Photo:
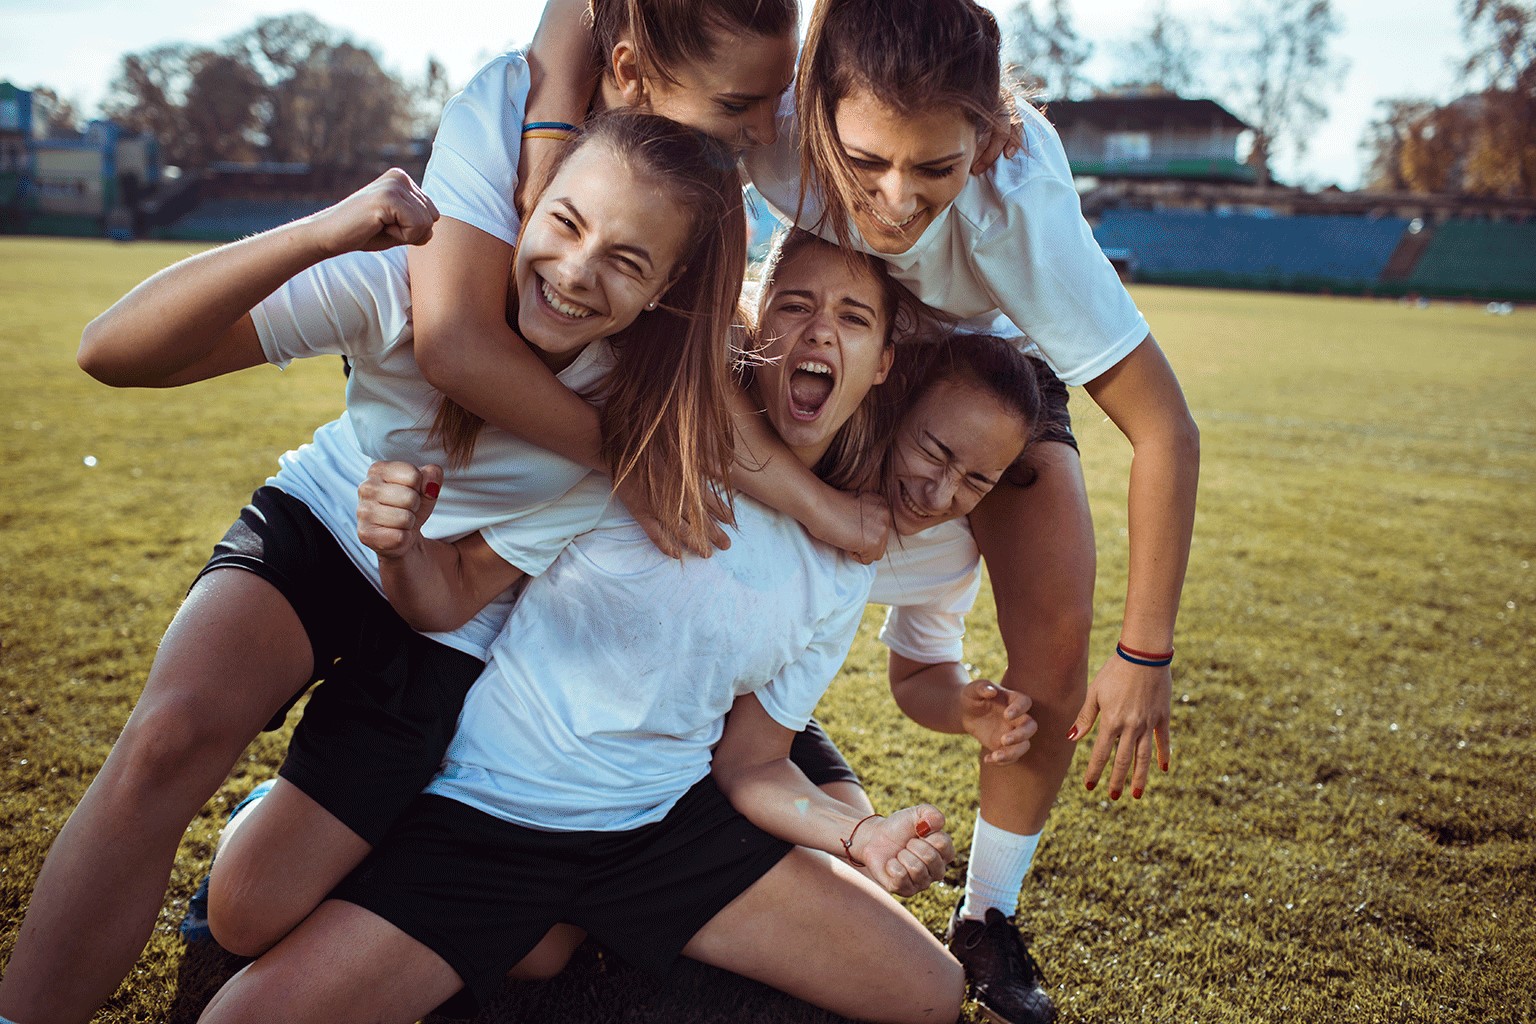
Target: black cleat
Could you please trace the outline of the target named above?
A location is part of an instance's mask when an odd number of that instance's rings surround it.
[[[995,1024],[1052,1024],[1057,1018],[1057,1007],[1043,987],[1045,979],[1020,933],[1011,920],[996,908],[988,908],[984,921],[960,919],[958,904],[951,917],[945,936],[946,945],[964,967],[975,997],[987,1019]]]

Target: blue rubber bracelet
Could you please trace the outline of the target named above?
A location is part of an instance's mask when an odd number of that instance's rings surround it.
[[[1171,656],[1165,659],[1146,659],[1134,656],[1129,654],[1117,644],[1115,650],[1118,656],[1130,663],[1147,667],[1164,667],[1170,665],[1173,659]]]
[[[534,130],[546,129],[561,130],[571,132],[575,131],[575,126],[571,124],[557,121],[543,121],[539,122],[525,122],[522,127],[523,132]]]

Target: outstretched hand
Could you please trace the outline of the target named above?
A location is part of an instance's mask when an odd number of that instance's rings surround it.
[[[313,234],[315,244],[330,257],[356,251],[377,251],[404,244],[421,245],[429,240],[439,213],[432,201],[402,169],[391,168],[370,183],[339,202],[310,216],[305,222]]]
[[[1032,701],[1027,695],[1003,687],[987,679],[978,679],[970,682],[961,691],[961,716],[966,732],[978,741],[985,752],[983,758],[985,763],[1003,765],[1015,763],[1030,747],[1030,741],[1039,726],[1029,714]]]
[[[378,554],[380,558],[402,558],[412,553],[422,542],[421,530],[435,506],[443,477],[441,466],[429,465],[419,468],[409,463],[379,461],[371,465],[367,476],[359,488],[358,519],[358,535],[361,542]]]
[[[1085,775],[1086,789],[1093,790],[1113,755],[1109,784],[1110,799],[1118,799],[1129,777],[1132,797],[1139,800],[1147,785],[1155,746],[1159,766],[1165,773],[1170,767],[1171,670],[1166,666],[1139,666],[1113,655],[1092,680],[1085,701],[1067,738],[1074,741],[1086,736],[1098,719],[1099,727]]]
[[[944,829],[945,817],[935,806],[924,804],[898,811],[887,818],[870,821],[857,830],[851,852],[853,858],[865,864],[865,873],[888,891],[903,896],[913,895],[943,878],[946,867],[956,858],[953,842]]]

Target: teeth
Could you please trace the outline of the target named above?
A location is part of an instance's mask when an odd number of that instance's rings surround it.
[[[807,372],[826,375],[832,375],[832,368],[824,363],[810,360],[803,360],[796,365],[795,369]]]
[[[544,298],[558,313],[574,318],[585,318],[593,315],[594,311],[588,308],[570,303],[561,298],[547,283],[541,279],[540,286]]]
[[[871,212],[873,217],[882,224],[895,230],[902,230],[912,223],[918,216],[917,212],[900,222],[896,222],[889,219],[882,215],[877,209],[871,208]]]
[[[904,487],[902,487],[899,492],[900,498],[906,510],[916,518],[923,519],[930,518],[932,514],[921,509],[915,504]]]

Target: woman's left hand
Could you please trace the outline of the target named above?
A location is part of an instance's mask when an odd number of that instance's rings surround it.
[[[1139,799],[1146,788],[1155,747],[1160,768],[1166,773],[1170,765],[1171,669],[1167,666],[1153,667],[1135,665],[1113,654],[1092,680],[1085,701],[1067,738],[1075,741],[1087,735],[1097,718],[1099,727],[1085,775],[1085,786],[1094,789],[1113,754],[1109,785],[1110,799],[1118,799],[1129,776],[1132,797]]]

